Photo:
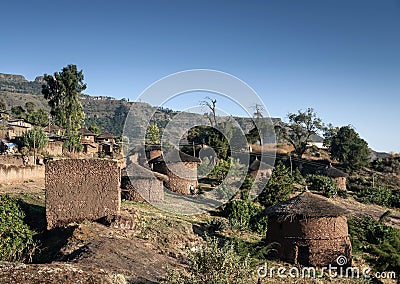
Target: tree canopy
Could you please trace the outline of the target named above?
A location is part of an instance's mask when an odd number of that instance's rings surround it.
[[[278,132],[281,138],[285,140],[289,143],[294,147],[294,151],[299,158],[301,159],[307,148],[308,143],[311,142],[310,136],[317,134],[324,129],[324,126],[321,119],[318,117],[312,108],[309,108],[305,111],[298,110],[298,113],[290,113],[287,115],[288,123],[277,127]]]
[[[30,149],[40,150],[46,147],[48,142],[48,140],[47,136],[41,128],[37,126],[34,127],[34,128],[30,130],[23,134],[22,138],[24,145]]]
[[[47,83],[42,85],[42,93],[47,100],[51,109],[50,115],[51,114],[56,124],[66,130],[67,136],[76,133],[83,123],[84,119],[83,107],[79,101],[79,96],[86,88],[86,84],[83,83],[84,78],[82,70],[78,72],[76,65],[69,65],[63,68],[61,72],[55,72],[54,75],[44,75],[44,81]]]
[[[79,100],[79,96],[86,88],[86,84],[83,83],[84,78],[82,70],[78,72],[76,65],[71,64],[63,68],[61,72],[55,72],[54,75],[44,75],[44,81],[47,83],[42,85],[42,93],[47,100],[51,109],[50,115],[51,114],[55,123],[66,130],[66,140],[64,145],[70,151],[79,151],[80,148],[77,142],[78,140],[78,130],[84,122],[84,114],[82,105]]]
[[[349,126],[344,126],[339,128],[336,134],[332,136],[330,146],[330,150],[331,158],[337,160],[345,165],[349,169],[355,170],[367,165],[369,161],[370,149],[369,151],[368,143],[360,137],[358,133],[354,129]]]

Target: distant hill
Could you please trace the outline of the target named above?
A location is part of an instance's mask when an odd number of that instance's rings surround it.
[[[115,135],[122,135],[125,120],[130,109],[134,105],[136,106],[135,110],[138,116],[155,112],[154,117],[154,121],[158,124],[160,128],[164,128],[167,124],[177,112],[172,110],[153,107],[146,103],[136,102],[129,102],[123,99],[121,100],[111,97],[103,96],[91,96],[86,94],[81,96],[80,100],[83,106],[85,114],[85,123],[87,127],[93,124],[96,124],[105,130]],[[41,92],[43,81],[43,76],[36,77],[34,81],[28,81],[23,75],[4,74],[0,73],[0,100],[2,100],[7,104],[8,108],[15,106],[20,106],[24,107],[27,102],[33,102],[37,108],[44,108],[49,111],[48,105]],[[190,114],[180,113],[182,121],[190,124],[193,120],[200,123],[207,123],[207,118],[200,114]],[[252,120],[249,118],[243,118],[233,117],[246,132],[253,128]],[[277,117],[274,121],[281,121]],[[176,131],[177,130],[172,129],[172,132]]]

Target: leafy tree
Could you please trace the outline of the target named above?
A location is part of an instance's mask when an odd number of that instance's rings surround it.
[[[156,145],[160,144],[160,131],[157,125],[158,124],[153,123],[151,124],[150,124],[147,130],[147,139],[150,144]]]
[[[43,108],[40,108],[39,110],[32,112],[29,113],[26,119],[27,119],[27,121],[35,125],[38,125],[43,127],[48,125],[49,115]]]
[[[299,158],[301,159],[307,148],[308,143],[311,142],[310,137],[315,134],[324,129],[324,126],[320,118],[318,118],[316,114],[312,108],[308,108],[305,112],[299,110],[298,113],[289,113],[287,117],[289,121],[288,123],[277,127],[278,132],[280,136],[294,147],[294,151]]]
[[[81,138],[77,133],[76,135],[72,135],[64,142],[63,147],[63,148],[68,150],[70,152],[80,152],[83,150],[83,146],[81,143]]]
[[[24,108],[21,106],[15,106],[11,108],[11,112],[14,117],[19,118],[24,118],[26,117],[26,113]]]
[[[66,130],[66,135],[67,141],[76,139],[77,132],[83,123],[84,121],[84,116],[82,104],[79,101],[79,96],[86,88],[86,84],[83,83],[84,77],[82,71],[78,71],[76,65],[69,65],[63,68],[61,72],[55,72],[54,75],[44,75],[44,81],[47,83],[42,85],[42,93],[47,100],[51,109],[50,115],[51,114],[56,124]],[[72,145],[73,143],[68,143]]]
[[[294,180],[291,174],[289,169],[281,162],[279,161],[275,167],[273,172],[265,187],[261,193],[258,197],[259,202],[266,207],[277,204],[278,203],[284,201],[288,199],[290,194],[294,192],[295,188],[294,187]]]
[[[30,130],[23,134],[22,139],[24,146],[28,147],[29,149],[33,149],[40,150],[46,147],[48,142],[48,138],[47,136],[41,128],[37,126],[34,127],[34,128]]]
[[[368,147],[368,143],[366,141],[359,137],[359,135],[354,129],[349,126],[344,126],[338,129],[337,134],[333,136],[331,141],[330,150],[331,158],[337,160],[345,165],[349,169],[355,170],[367,165],[369,163],[369,159],[370,151]]]
[[[215,128],[208,126],[198,126],[191,128],[188,132],[187,138],[190,143],[199,144],[206,144],[213,148],[217,155],[221,159],[227,159],[230,155],[230,144],[227,138],[220,131]],[[228,125],[223,124],[222,127],[227,127]]]
[[[28,113],[28,114],[34,112],[36,106],[35,103],[31,102],[26,102],[25,104],[25,108]]]
[[[99,135],[101,131],[99,126],[95,124],[93,124],[89,126],[88,130],[95,134]]]
[[[2,100],[0,100],[0,111],[6,110],[7,108],[7,107],[6,103]]]

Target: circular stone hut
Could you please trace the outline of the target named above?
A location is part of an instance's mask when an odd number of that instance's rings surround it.
[[[153,171],[166,175],[169,180],[164,182],[165,187],[175,192],[188,195],[196,192],[198,183],[197,176],[197,166],[201,161],[200,159],[186,154],[180,151],[176,150],[172,150],[167,153],[160,156],[149,161],[149,163]]]
[[[127,166],[127,168],[122,171],[121,183],[122,193],[122,198],[126,200],[138,202],[160,202],[164,201],[164,191],[163,182],[168,181],[168,177],[162,174],[155,172],[153,172],[148,169],[137,164],[132,163]]]
[[[324,267],[330,264],[338,266],[336,259],[340,256],[345,256],[347,261],[343,265],[351,265],[351,256],[352,250],[348,232],[348,228],[346,215],[348,211],[334,204],[326,198],[313,194],[309,191],[305,191],[297,196],[282,203],[270,207],[265,210],[264,214],[268,215],[268,229],[266,237],[268,243],[278,243],[277,252],[279,258],[288,262],[308,266]]]

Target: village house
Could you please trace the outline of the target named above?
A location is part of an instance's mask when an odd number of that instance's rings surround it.
[[[8,120],[7,137],[7,138],[11,140],[16,138],[19,137],[24,136],[22,135],[31,129],[32,129],[32,124],[31,124],[27,122],[23,119],[11,119],[13,120]]]
[[[268,228],[266,239],[268,243],[277,243],[276,250],[279,258],[288,262],[300,265],[322,267],[330,264],[338,266],[337,259],[340,255],[346,257],[346,265],[351,265],[352,249],[349,237],[347,221],[346,215],[348,211],[334,204],[326,198],[306,191],[286,201],[266,209],[263,214],[268,216]]]
[[[197,179],[197,167],[199,163],[202,163],[200,159],[186,154],[178,150],[174,149],[160,156],[153,159],[148,162],[153,171],[158,172],[167,176],[169,180],[164,182],[165,187],[174,192],[187,195],[197,193],[198,180]]]
[[[126,169],[122,171],[121,187],[122,189],[122,198],[126,200],[138,202],[162,202],[164,199],[164,191],[163,182],[168,182],[168,177],[164,175],[150,170],[137,164],[132,163],[128,165]]]
[[[95,141],[98,143],[99,147],[99,152],[103,152],[105,155],[112,156],[115,151],[119,146],[115,142],[115,137],[111,134],[107,132],[104,132],[99,135],[95,137]]]
[[[81,137],[81,143],[83,147],[83,152],[89,155],[93,156],[97,154],[99,149],[98,145],[95,141],[96,134],[92,132],[85,128],[80,128],[78,132],[78,133]]]
[[[326,176],[331,178],[337,183],[339,191],[340,190],[346,190],[346,183],[348,175],[348,174],[334,167],[330,164],[329,164],[322,173]]]
[[[147,160],[151,160],[161,156],[162,154],[162,150],[161,145],[146,145],[145,147],[145,151]]]

